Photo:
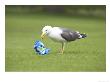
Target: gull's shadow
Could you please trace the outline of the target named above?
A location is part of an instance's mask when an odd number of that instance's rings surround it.
[[[88,52],[82,51],[64,51],[64,54],[83,54]],[[51,52],[51,54],[59,54],[56,50],[55,52]]]
[[[64,54],[83,54],[87,52],[84,51],[65,51]]]

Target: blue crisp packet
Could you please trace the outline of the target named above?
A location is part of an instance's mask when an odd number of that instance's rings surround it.
[[[40,55],[45,55],[49,53],[50,49],[45,47],[43,43],[40,41],[36,41],[34,45],[34,48],[37,54],[38,53]]]

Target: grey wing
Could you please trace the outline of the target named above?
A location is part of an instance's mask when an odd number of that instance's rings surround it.
[[[79,38],[80,34],[79,36],[79,32],[78,34],[77,32],[66,29],[63,29],[63,33],[62,31],[61,36],[67,41],[73,41]]]

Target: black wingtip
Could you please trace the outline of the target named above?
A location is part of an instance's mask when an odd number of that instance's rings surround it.
[[[79,35],[83,36],[82,37],[82,38],[86,38],[87,36],[88,35],[84,33]]]

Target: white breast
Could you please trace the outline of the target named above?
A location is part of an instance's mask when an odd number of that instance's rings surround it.
[[[53,27],[51,31],[48,36],[48,37],[55,41],[60,42],[65,42],[66,40],[61,37],[62,29],[61,31],[58,27],[54,27],[54,29]]]

